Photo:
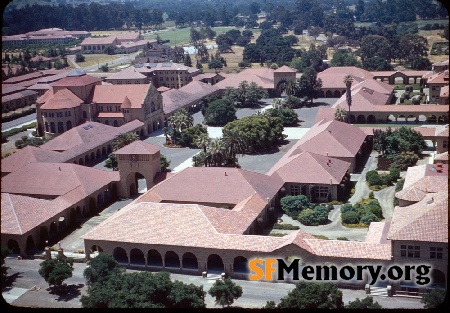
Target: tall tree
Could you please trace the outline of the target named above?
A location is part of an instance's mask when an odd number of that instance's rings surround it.
[[[216,305],[221,305],[222,307],[229,306],[234,303],[234,299],[235,300],[242,296],[242,287],[235,284],[231,279],[227,278],[223,280],[216,280],[213,286],[209,289],[208,293],[215,298]]]
[[[238,132],[231,130],[224,130],[222,140],[224,145],[225,153],[225,157],[227,158],[228,162],[231,166],[237,166],[237,155],[242,155],[245,153],[247,146],[246,142],[243,136]]]
[[[325,283],[300,281],[296,284],[294,289],[288,293],[286,297],[282,298],[280,303],[278,304],[278,308],[285,309],[294,309],[292,308],[301,309],[339,309],[344,307],[344,304],[342,300],[342,293],[335,284],[327,282]]]
[[[87,262],[87,266],[83,273],[83,277],[84,276],[88,285],[93,284],[98,282],[102,282],[107,279],[111,275],[121,274],[126,270],[120,267],[118,262],[114,259],[112,255],[101,252],[94,258],[92,258]]]
[[[350,115],[352,102],[351,87],[353,81],[353,77],[350,75],[346,75],[344,78],[344,83],[346,86],[346,99],[348,107],[348,111],[347,122],[348,124],[350,121]]]
[[[298,83],[299,87],[299,95],[308,98],[312,104],[314,98],[317,98],[320,93],[322,85],[322,80],[317,78],[317,72],[311,67],[307,67],[305,70]]]
[[[58,255],[55,259],[51,259],[43,261],[40,265],[39,273],[45,280],[50,286],[61,287],[64,281],[68,278],[72,277],[72,273],[74,269],[73,266],[73,259],[64,257],[65,256]]]

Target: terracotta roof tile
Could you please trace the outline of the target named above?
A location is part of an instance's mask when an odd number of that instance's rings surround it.
[[[41,109],[48,110],[56,110],[72,108],[76,107],[85,102],[79,98],[68,89],[63,89],[57,91],[52,97],[41,106]]]
[[[391,244],[383,244],[352,241],[332,240],[310,239],[305,239],[305,243],[309,245],[314,254],[326,257],[336,257],[358,259],[387,260],[391,260]]]
[[[142,74],[133,66],[131,66],[119,72],[115,73],[111,75],[106,78],[106,81],[117,80],[137,79],[143,79],[147,78],[147,76],[143,74]]]
[[[366,137],[366,134],[357,127],[352,125],[334,120],[331,121],[323,122],[322,124],[316,123],[291,149],[288,153],[290,156],[304,152],[311,152],[322,155],[328,155],[331,157],[355,157]]]
[[[84,86],[92,84],[96,84],[102,81],[101,79],[87,74],[85,73],[80,73],[79,75],[69,76],[73,72],[66,74],[66,77],[62,78],[59,80],[53,83],[52,86],[57,87],[67,87]]]
[[[384,244],[389,243],[387,240],[387,234],[390,226],[390,222],[382,221],[384,222],[372,222],[370,223],[368,231],[365,238],[364,242],[375,243],[379,243]]]
[[[127,97],[131,104],[130,108],[141,108],[148,93],[152,85],[150,84],[127,84],[125,85],[96,85],[91,93],[89,100],[91,102],[95,102],[98,104],[121,104],[125,102],[125,97]]]
[[[284,73],[288,72],[295,73],[297,72],[297,70],[292,68],[285,65],[283,65],[283,66],[273,71],[276,72],[280,72]]]
[[[393,240],[423,241],[426,242],[443,242],[448,243],[448,191],[425,195],[424,199],[417,203],[404,207],[395,207],[388,236],[388,239]]]
[[[276,172],[284,182],[299,183],[326,184],[331,184],[335,185],[340,184],[343,178],[350,167],[350,163],[337,159],[308,152],[307,152],[291,156],[287,158],[283,158],[272,167],[266,175],[271,175]]]
[[[23,235],[42,223],[48,220],[64,210],[64,206],[60,205],[61,201],[52,201],[17,195],[6,193],[1,193],[1,234],[6,234]]]
[[[57,152],[44,150],[38,147],[31,146],[27,146],[24,148],[19,150],[15,153],[1,160],[1,169],[2,173],[10,173],[15,171],[32,162],[63,162],[62,156]]]
[[[72,190],[79,186],[83,187],[84,198],[111,182],[112,180],[107,171],[104,171],[75,164],[59,163],[30,163],[20,169],[6,176],[2,177],[2,184],[1,188],[2,192],[26,195],[40,195],[44,196],[57,197],[68,193]]]
[[[161,147],[154,145],[138,140],[133,142],[122,148],[112,153],[117,155],[124,154],[137,154],[141,155],[146,154],[154,154],[160,151]]]

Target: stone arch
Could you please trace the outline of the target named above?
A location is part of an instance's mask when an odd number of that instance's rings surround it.
[[[152,249],[148,251],[147,259],[148,265],[148,266],[161,267],[162,267],[163,264],[161,254],[156,250]]]
[[[328,98],[332,98],[333,96],[333,92],[331,90],[327,90],[325,94],[325,97]]]
[[[144,131],[142,128],[140,131],[140,136],[143,137],[144,135]]]
[[[77,206],[75,210],[75,211],[77,218],[81,218],[82,217],[82,213],[81,208],[80,206]]]
[[[92,245],[90,249],[90,253],[92,254],[94,253],[98,253],[103,252],[103,248],[99,247],[101,246],[96,245]]]
[[[407,116],[405,120],[406,120],[407,123],[409,118],[410,119],[411,118],[415,120],[416,117],[415,116],[410,114],[410,115]]]
[[[145,179],[146,185],[147,186],[148,186],[148,182],[147,178],[139,172],[130,172],[126,179],[126,187],[127,185],[129,190],[130,196],[137,194],[138,192],[139,194],[139,180],[141,179]]]
[[[111,155],[112,149],[111,145],[108,145],[107,148],[107,152],[108,156],[110,153]]]
[[[152,131],[151,125],[150,122],[147,126],[147,132],[149,135]]]
[[[248,259],[244,257],[240,256],[238,256],[234,258],[233,267],[235,273],[247,273],[249,272],[248,265]]]
[[[145,260],[144,253],[139,249],[135,248],[130,251],[130,264],[137,265],[145,265]]]
[[[35,243],[33,238],[30,234],[27,238],[26,245],[26,250],[27,254],[32,254],[36,249]]]
[[[374,124],[376,123],[376,119],[374,115],[371,114],[371,116],[370,114],[367,118],[367,123],[370,124]]]
[[[97,149],[96,154],[96,159],[100,159],[101,158],[101,154],[100,149]]]
[[[95,153],[93,152],[91,152],[90,158],[91,162],[94,162],[95,158]]]
[[[165,267],[169,267],[180,268],[180,259],[178,255],[178,254],[173,251],[167,251],[165,255],[165,259],[164,261]]]
[[[79,158],[78,164],[80,165],[84,165],[84,161],[83,158]]]
[[[58,133],[63,133],[64,131],[64,123],[62,122],[58,122]]]
[[[154,120],[152,124],[153,124],[153,131],[156,131],[158,129],[157,124],[156,120],[155,122]]]
[[[366,123],[366,119],[365,116],[360,114],[361,115],[358,115],[357,119],[357,123],[360,124],[364,124]]]
[[[427,117],[427,122],[429,122],[436,123],[437,121],[437,119],[436,115],[432,114],[428,116]]]
[[[349,123],[353,123],[352,124],[356,122],[356,120],[355,115],[351,114],[349,116]]]
[[[67,222],[65,217],[64,216],[60,216],[59,218],[58,225],[58,231],[61,232],[65,230],[67,226]]]
[[[187,252],[183,254],[182,261],[183,269],[189,269],[198,270],[198,262],[197,258],[194,254],[190,252]]]
[[[39,233],[39,242],[42,247],[44,247],[46,245],[46,241],[50,240],[49,239],[49,235],[48,228],[45,226],[40,226]]]
[[[104,205],[104,200],[102,192],[99,192],[97,196],[97,206],[98,208],[102,207],[103,203]]]
[[[20,250],[19,245],[17,241],[13,239],[9,239],[7,243],[7,248],[14,254],[20,254]]]
[[[446,123],[447,120],[447,116],[443,115],[439,115],[437,119],[437,122],[440,123]]]
[[[102,157],[106,157],[107,155],[106,148],[104,147],[102,147]]]
[[[435,288],[440,288],[445,289],[446,287],[446,278],[444,273],[438,269],[432,269],[430,274],[431,280],[431,285]]]
[[[421,122],[426,122],[427,121],[427,117],[423,114],[421,114],[418,116],[418,120]]]
[[[117,120],[114,120],[113,122],[113,126],[116,127],[120,126],[119,125]]]
[[[88,165],[89,163],[89,156],[87,153],[85,156],[85,164]]]
[[[77,220],[77,216],[75,208],[71,207],[69,210],[69,224],[72,226],[76,225]]]
[[[120,247],[116,247],[113,251],[113,256],[115,260],[119,263],[124,264],[128,264],[128,257],[127,253],[124,249]]]
[[[104,124],[105,122],[105,125],[109,125],[109,120],[105,120]]]
[[[341,96],[341,92],[339,90],[335,90],[333,93],[333,97],[335,98],[339,98]]]
[[[51,223],[49,229],[49,237],[51,238],[55,236],[56,236],[56,235],[58,231],[57,225],[55,221],[54,221],[52,222]]]
[[[215,254],[212,254],[208,256],[207,265],[207,271],[210,272],[220,272],[220,273],[224,272],[224,264],[221,257],[219,255]]]

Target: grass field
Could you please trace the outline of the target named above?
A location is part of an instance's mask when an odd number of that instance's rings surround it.
[[[93,54],[85,54],[85,62],[78,62],[76,63],[82,67],[85,67],[95,65],[100,63],[109,62],[119,58],[119,56],[113,55]]]

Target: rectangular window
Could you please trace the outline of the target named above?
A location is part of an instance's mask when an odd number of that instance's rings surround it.
[[[430,258],[433,259],[442,259],[443,257],[443,248],[439,247],[430,247]]]
[[[316,187],[316,197],[321,198],[326,198],[328,197],[329,189],[328,187]]]
[[[290,189],[291,195],[296,196],[296,195],[300,195],[300,186],[296,185],[291,185]]]
[[[71,112],[69,110],[67,113],[67,116],[71,116]]]
[[[420,258],[420,246],[405,245],[401,245],[401,250],[400,248],[401,253],[401,257],[412,258]]]
[[[444,140],[443,143],[443,148],[447,148],[448,146],[448,141]]]

